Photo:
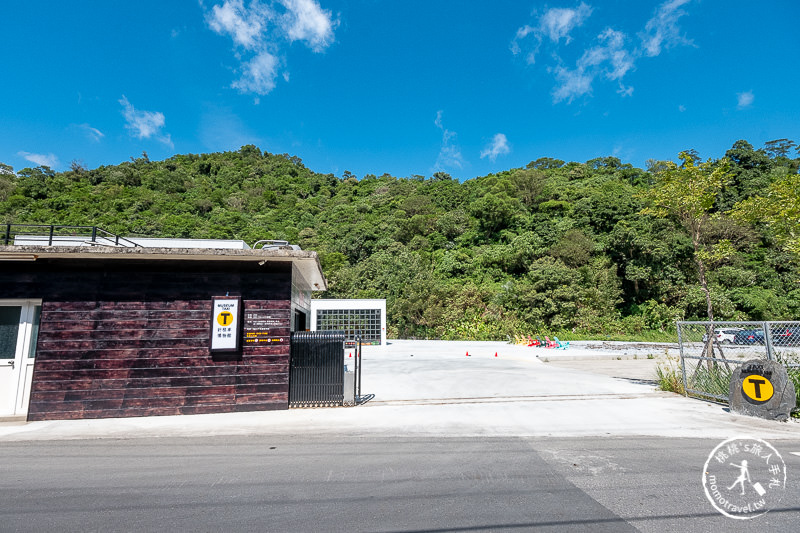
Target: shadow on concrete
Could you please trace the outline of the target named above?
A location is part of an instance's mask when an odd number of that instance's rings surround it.
[[[611,376],[620,379],[621,379],[630,383],[636,384],[647,385],[652,385],[654,386],[658,384],[658,380],[654,379],[634,378],[628,378],[617,376]]]
[[[375,394],[365,394],[367,395],[360,396],[357,398],[356,405],[361,405],[366,403],[375,398]]]

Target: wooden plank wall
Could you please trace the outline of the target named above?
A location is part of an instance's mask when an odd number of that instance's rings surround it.
[[[241,361],[213,361],[209,353],[209,325],[211,318],[211,302],[206,299],[169,302],[44,302],[28,420],[120,417],[249,411],[288,408],[289,327],[289,301],[244,301],[245,310],[264,309],[287,309],[285,327],[273,333],[282,334],[281,341],[265,346],[244,346]]]
[[[28,415],[28,420],[71,419],[232,412],[288,408],[291,303],[290,299],[291,271],[285,268],[269,272],[249,266],[220,265],[196,267],[118,268],[108,263],[94,276],[83,267],[82,276],[71,268],[57,267],[28,271],[15,279],[31,279],[27,290],[18,283],[8,297],[43,298],[42,314]],[[226,294],[224,288],[242,294],[243,311],[266,311],[279,318],[270,329],[270,342],[263,344],[243,344],[241,356],[234,360],[220,360],[210,355],[211,296]]]

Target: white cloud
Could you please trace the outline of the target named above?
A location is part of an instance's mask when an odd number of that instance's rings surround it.
[[[556,83],[552,93],[554,103],[565,101],[570,103],[580,96],[591,95],[594,82],[599,79],[616,82],[618,94],[623,97],[633,96],[634,86],[624,83],[624,78],[636,68],[637,61],[644,57],[656,57],[664,49],[680,45],[692,45],[692,41],[683,35],[678,25],[678,20],[687,13],[682,7],[692,0],[668,0],[660,5],[645,25],[644,31],[639,34],[641,47],[634,47],[625,33],[610,27],[601,31],[571,66],[560,56],[560,47],[573,41],[573,30],[583,25],[592,13],[592,8],[583,2],[574,9],[554,8],[548,10],[532,24],[518,28],[510,49],[515,56],[525,51],[527,64],[534,64],[541,48],[550,53],[545,57],[552,57],[553,63],[546,65],[546,70],[554,76]]]
[[[586,19],[592,14],[592,8],[582,2],[576,9],[562,8],[551,8],[540,18],[541,27],[545,34],[549,37],[551,41],[556,42],[564,38],[567,44],[571,41],[570,32],[575,28],[581,26]]]
[[[37,154],[19,150],[18,155],[31,162],[36,164],[38,166],[46,166],[52,168],[60,167],[60,162],[57,156],[52,153],[46,154]]]
[[[621,80],[634,67],[635,59],[631,53],[624,48],[626,37],[624,33],[608,28],[597,36],[597,44],[586,50],[578,60],[575,69],[570,70],[562,66],[553,69],[558,83],[553,93],[555,103],[565,100],[571,102],[574,98],[591,93],[593,80],[598,76],[602,74],[605,78],[619,82],[617,93],[623,96],[631,96],[633,92],[633,87],[624,85]]]
[[[553,100],[556,103],[566,100],[570,103],[577,97],[591,93],[594,76],[592,73],[586,73],[583,68],[578,68],[571,70],[559,66],[554,69],[555,75],[559,83],[553,91]]]
[[[527,50],[526,59],[528,64],[534,64],[540,48],[545,38],[549,38],[551,42],[557,43],[563,38],[566,45],[572,41],[571,33],[574,29],[581,26],[592,13],[592,8],[583,2],[575,8],[550,8],[540,16],[535,25],[526,25],[519,28],[511,44],[511,51],[515,56],[522,52],[521,42],[531,35],[532,43],[526,45]]]
[[[619,87],[616,92],[622,96],[624,97],[628,97],[633,95],[634,89],[632,86],[626,86],[620,82]]]
[[[233,82],[231,86],[243,93],[249,92],[261,95],[268,94],[275,86],[275,81],[277,74],[278,62],[277,58],[268,52],[263,52],[257,55],[250,61],[243,66],[243,73],[241,78]]]
[[[493,136],[492,142],[479,154],[481,159],[488,157],[493,163],[499,155],[507,155],[511,150],[506,135],[502,133],[498,133]]]
[[[330,12],[322,9],[320,5],[313,0],[280,0],[287,11],[282,18],[282,25],[290,41],[306,41],[315,52],[319,52],[328,46],[333,40],[333,22]]]
[[[442,121],[442,116],[443,112],[439,110],[436,115],[435,123],[436,127],[442,130],[442,144],[434,166],[435,171],[444,170],[448,168],[455,168],[462,169],[464,162],[460,147],[453,142],[456,137],[456,133],[449,130],[444,127]]]
[[[603,44],[595,49],[610,66],[605,72],[608,79],[615,80],[621,80],[634,66],[635,60],[631,53],[624,49],[626,37],[624,33],[608,28],[597,37]]]
[[[99,129],[92,127],[86,123],[75,125],[82,131],[83,131],[87,138],[95,142],[99,142],[106,136]]]
[[[519,41],[526,38],[530,34],[536,32],[536,28],[529,25],[526,25],[519,28],[516,33],[515,37],[512,41],[511,48],[513,54],[516,55],[521,52],[521,48],[519,44]]]
[[[741,93],[737,93],[737,109],[743,109],[749,107],[753,104],[754,100],[754,95],[752,91],[748,91]]]
[[[324,10],[316,0],[252,0],[246,4],[244,0],[225,0],[223,4],[215,5],[206,14],[206,21],[210,29],[221,35],[228,35],[239,49],[235,55],[240,61],[240,79],[233,82],[231,86],[243,92],[266,95],[275,88],[280,66],[285,63],[280,50],[283,45],[297,41],[304,42],[313,52],[321,52],[334,42],[334,29],[337,24],[329,10]],[[290,78],[287,71],[281,74],[286,82]]]
[[[122,112],[126,122],[125,127],[132,132],[134,136],[140,139],[145,139],[154,138],[170,147],[174,147],[169,134],[162,133],[161,131],[165,125],[165,117],[163,113],[137,110],[133,107],[124,94],[118,102],[124,107]]]
[[[651,19],[647,21],[644,32],[640,35],[645,56],[651,57],[658,56],[664,48],[670,48],[682,44],[692,44],[692,41],[681,35],[680,30],[677,24],[679,18],[687,14],[681,7],[692,0],[669,0],[658,7]]]
[[[221,5],[214,5],[207,17],[207,21],[211,29],[220,34],[227,34],[233,39],[235,43],[250,50],[261,47],[262,33],[265,27],[265,22],[272,18],[272,14],[265,5],[258,2],[251,2],[249,10],[245,8],[243,0],[227,0]]]
[[[434,123],[436,127],[445,131],[444,128],[442,120],[443,112],[442,110],[438,110],[436,116]]]
[[[440,150],[440,152],[434,165],[435,170],[439,171],[449,168],[456,168],[460,169],[463,168],[464,162],[460,149],[460,147],[451,145],[445,145],[443,144]]]

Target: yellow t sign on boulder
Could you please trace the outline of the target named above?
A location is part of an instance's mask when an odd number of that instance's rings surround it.
[[[729,405],[732,412],[773,420],[788,420],[791,411],[796,405],[795,389],[784,366],[774,361],[756,359],[745,362],[733,371],[729,385]]]

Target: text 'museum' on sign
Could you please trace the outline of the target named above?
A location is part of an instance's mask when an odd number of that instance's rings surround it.
[[[212,299],[212,318],[210,326],[211,345],[210,352],[234,352],[240,350],[241,297],[216,297]]]

